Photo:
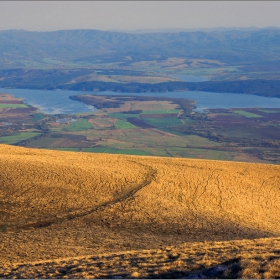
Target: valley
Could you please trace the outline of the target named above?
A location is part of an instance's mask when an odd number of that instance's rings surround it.
[[[22,30],[0,30],[0,278],[9,279],[152,279],[207,279],[280,279],[280,261],[280,164],[280,52],[280,28],[239,28],[179,32],[129,33],[82,29],[45,32],[34,32]]]
[[[280,160],[279,148],[280,142],[278,131],[280,110],[276,108],[258,109],[249,108],[245,109],[210,109],[203,113],[193,111],[195,102],[181,98],[105,95],[78,95],[71,98],[83,103],[94,106],[97,110],[82,114],[59,114],[49,115],[38,112],[36,108],[25,106],[21,99],[15,98],[8,94],[2,94],[0,101],[0,143],[37,148],[102,153],[192,158],[218,159],[232,161],[258,162],[279,164]]]

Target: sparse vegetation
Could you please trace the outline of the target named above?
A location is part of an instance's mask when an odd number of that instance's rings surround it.
[[[4,136],[0,137],[0,143],[9,144],[13,144],[18,143],[25,140],[30,139],[36,136],[40,135],[40,133],[24,132],[25,133],[14,134],[16,135]]]
[[[242,240],[223,242],[200,242],[186,243],[176,247],[172,246],[162,247],[159,249],[155,249],[136,251],[126,251],[110,254],[111,253],[62,259],[55,259],[55,260],[14,264],[10,266],[5,266],[0,272],[1,277],[9,278],[13,278],[15,274],[20,278],[36,278],[39,274],[41,278],[69,278],[73,279],[80,278],[128,278],[132,279],[136,278],[155,279],[161,278],[165,279],[184,278],[194,278],[202,275],[208,279],[214,278],[231,279],[241,278],[250,279],[279,279],[279,254],[266,250],[273,247],[275,251],[279,250],[280,238],[262,238],[264,239]]]

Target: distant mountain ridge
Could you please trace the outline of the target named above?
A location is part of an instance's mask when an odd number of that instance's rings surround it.
[[[238,63],[239,61],[270,60],[280,59],[279,47],[280,45],[280,29],[266,28],[267,29],[249,30],[233,30],[207,32],[203,31],[168,33],[156,33],[136,34],[117,32],[82,29],[76,30],[66,30],[43,32],[36,32],[21,30],[12,30],[0,31],[0,56],[1,60],[11,60],[15,57],[21,57],[39,59],[43,57],[48,57],[65,59],[82,58],[103,55],[107,53],[122,55],[137,54],[171,56],[198,58],[217,59],[229,63]]]
[[[171,33],[184,32],[191,32],[200,31],[204,32],[223,31],[235,30],[244,31],[254,31],[262,29],[264,28],[262,28],[251,26],[253,27],[225,27],[205,28],[165,28],[149,29],[145,29],[125,30],[119,30],[111,29],[113,30],[108,30],[106,31],[118,32],[127,33],[138,34],[157,33],[168,33],[173,32]],[[266,29],[278,29],[280,28],[274,26],[270,26],[265,28]]]
[[[0,87],[12,87],[23,88],[93,90],[110,90],[128,92],[172,91],[179,90],[196,90],[258,94],[258,95],[279,97],[280,61],[280,28],[266,28],[260,29],[252,28],[242,29],[236,28],[226,29],[183,31],[177,32],[135,33],[106,31],[86,29],[51,31],[45,32],[18,30],[10,30],[0,31]],[[200,68],[206,76],[210,73],[211,82],[189,83],[171,81],[166,84],[159,80],[158,85],[148,83],[150,76],[161,76],[187,72],[191,69],[195,72],[202,59],[204,68]],[[123,75],[128,82],[119,81],[116,70],[121,70]],[[134,81],[137,74],[142,80]],[[143,75],[148,77],[144,83]]]

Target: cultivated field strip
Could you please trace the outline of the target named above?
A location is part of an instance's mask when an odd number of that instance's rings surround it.
[[[135,250],[144,250],[166,246],[178,246],[186,242],[227,241],[280,236],[280,166],[267,164],[238,163],[189,159],[132,156],[67,152],[31,149],[0,145],[0,252],[0,265],[7,265],[12,263],[41,261]]]

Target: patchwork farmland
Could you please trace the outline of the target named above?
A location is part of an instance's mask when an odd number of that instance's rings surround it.
[[[36,108],[28,107],[20,100],[15,98],[8,94],[3,94],[0,100],[6,108],[0,108],[0,143],[37,148],[69,150],[103,153],[145,155],[171,157],[217,159],[221,160],[270,163],[278,164],[280,160],[279,146],[280,142],[278,130],[280,113],[279,109],[213,109],[202,113],[194,112],[194,102],[185,99],[150,97],[81,95],[73,97],[74,99],[99,108],[98,110],[91,113],[72,115],[47,115],[38,112]],[[21,108],[12,108],[20,104]]]

